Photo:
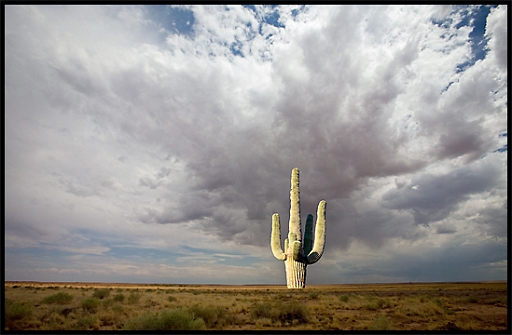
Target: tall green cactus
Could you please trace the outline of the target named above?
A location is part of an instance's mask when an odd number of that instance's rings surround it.
[[[326,200],[321,200],[318,204],[314,243],[312,238],[313,232],[313,215],[309,214],[306,220],[304,239],[304,244],[301,240],[302,236],[301,229],[300,210],[299,173],[298,168],[293,168],[291,176],[290,205],[289,232],[288,237],[284,242],[284,252],[281,246],[281,238],[280,219],[279,214],[274,213],[272,217],[271,247],[273,254],[277,259],[285,262],[285,267],[287,287],[291,289],[301,288],[305,288],[306,270],[306,266],[317,262],[322,256],[325,244],[325,226]]]

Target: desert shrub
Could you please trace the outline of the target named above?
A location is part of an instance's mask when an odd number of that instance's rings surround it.
[[[376,302],[372,301],[372,302],[365,304],[364,307],[365,309],[374,311],[378,309],[379,309],[379,308]]]
[[[341,302],[346,302],[344,303],[348,302],[349,298],[349,296],[347,295],[341,295],[339,298]]]
[[[494,305],[497,304],[502,304],[507,305],[507,296],[505,295],[506,296],[496,297],[497,296],[491,297],[483,297],[480,301],[479,299],[479,303],[486,304]]]
[[[92,328],[93,329],[98,329],[98,321],[96,317],[94,316],[86,316],[76,320],[76,323],[74,328],[78,330],[88,330]]]
[[[259,329],[266,327],[271,327],[273,322],[271,319],[265,318],[260,318],[262,319],[257,319],[254,324]]]
[[[388,330],[392,329],[392,322],[386,316],[382,315],[372,321],[372,322],[368,328],[370,330]]]
[[[433,298],[432,301],[435,304],[439,307],[444,309],[445,303],[442,299],[438,298]]]
[[[112,307],[112,311],[118,314],[122,313],[124,309],[123,306],[117,304]]]
[[[114,304],[114,300],[112,299],[106,299],[102,300],[102,305],[107,308],[112,306]]]
[[[155,301],[150,298],[146,299],[145,302],[144,307],[154,307],[158,305],[158,302]]]
[[[277,319],[284,323],[298,323],[300,324],[308,322],[308,313],[307,309],[304,305],[299,303],[293,300],[292,302],[284,304],[280,304],[276,305],[276,309],[278,310]]]
[[[426,303],[410,302],[406,302],[399,307],[399,312],[406,316],[419,316],[423,317],[437,315],[435,314],[442,315],[446,313],[446,311],[443,307],[439,306],[439,302],[430,301]]]
[[[272,319],[275,314],[276,314],[273,310],[272,305],[268,302],[264,302],[262,303],[256,303],[252,305],[250,310],[250,314],[253,319],[266,318]]]
[[[279,293],[277,296],[277,300],[287,300],[291,298],[293,296],[283,293]]]
[[[452,309],[447,306],[445,301],[439,298],[435,298],[431,300],[440,311],[442,311],[441,310],[448,315],[452,315],[456,313]],[[441,314],[441,312],[438,313]]]
[[[389,307],[389,303],[384,299],[381,298],[376,300],[372,299],[368,304],[367,303],[364,307],[369,310],[375,310],[383,308]]]
[[[69,303],[73,300],[73,296],[71,294],[63,292],[60,292],[53,295],[49,296],[46,297],[41,300],[41,303],[46,304],[65,304]]]
[[[123,330],[196,330],[205,329],[205,323],[201,318],[197,318],[194,314],[186,310],[177,308],[179,309],[167,310],[163,311],[159,314],[149,313],[133,319],[128,320],[123,327]]]
[[[86,312],[90,312],[91,313],[95,312],[99,305],[100,305],[100,301],[99,299],[90,297],[91,298],[86,298],[82,300],[81,305],[82,309]]]
[[[173,296],[168,296],[167,299],[169,302],[172,302],[177,300],[177,298]]]
[[[94,298],[103,299],[109,296],[110,294],[110,290],[106,288],[104,289],[96,289],[92,295]]]
[[[364,297],[365,299],[371,302],[372,301],[376,299],[377,298],[373,295],[365,294]]]
[[[113,301],[119,302],[123,302],[125,297],[123,294],[119,293],[120,294],[116,294],[113,298]]]
[[[132,291],[128,297],[128,303],[131,304],[135,304],[140,300],[141,296],[140,294],[133,292]]]
[[[42,321],[44,322],[40,329],[43,330],[63,330],[69,327],[66,321],[67,319],[65,316],[60,313],[63,312],[58,310],[58,309],[53,309],[48,311],[48,313],[43,316]]]
[[[220,307],[204,306],[195,305],[191,307],[190,306],[189,311],[191,312],[197,317],[202,318],[207,328],[212,328],[216,326],[220,326],[224,325],[226,312],[224,308]]]
[[[317,292],[313,292],[309,293],[309,298],[312,299],[318,299],[319,295],[319,293]]]
[[[11,329],[18,329],[18,323],[22,320],[32,315],[32,308],[28,305],[23,304],[18,302],[14,302],[10,300],[5,300],[5,317],[4,321],[5,323],[5,327]]]
[[[451,308],[449,308],[445,307],[444,310],[447,315],[454,315],[455,313],[455,311]]]
[[[474,296],[469,296],[466,300],[467,302],[472,303],[478,303],[479,300],[478,297]]]
[[[508,297],[505,295],[499,298],[498,299],[498,303],[505,304],[503,305],[508,305]]]
[[[72,307],[68,308],[65,308],[60,311],[60,315],[67,316],[72,313],[76,311],[76,308]]]

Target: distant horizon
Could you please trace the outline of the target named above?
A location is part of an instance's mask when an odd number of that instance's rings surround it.
[[[19,280],[7,280],[3,283],[39,283],[46,284],[44,283],[75,284],[101,284],[138,285],[171,286],[175,285],[206,286],[282,286],[286,288],[286,283],[282,284],[197,284],[175,283],[146,283],[124,282],[90,282],[70,281],[72,282],[64,281],[41,281]],[[471,281],[457,281],[453,282],[445,281],[435,281],[423,282],[419,281],[415,282],[386,282],[364,283],[349,283],[327,284],[307,284],[306,287],[317,286],[326,286],[349,285],[374,285],[417,284],[429,284],[434,283],[438,284],[447,283],[453,284],[476,283],[501,283],[508,282],[508,280],[497,280],[475,281]]]

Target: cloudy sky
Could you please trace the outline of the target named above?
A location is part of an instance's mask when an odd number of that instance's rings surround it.
[[[272,213],[281,214],[283,240],[287,231],[291,168],[300,168],[302,222],[323,198],[327,201],[326,249],[321,261],[308,267],[308,284],[432,281],[504,280],[507,275],[507,6],[29,6],[5,5],[5,280],[134,282],[151,283],[285,284],[284,264],[273,257],[269,244]]]

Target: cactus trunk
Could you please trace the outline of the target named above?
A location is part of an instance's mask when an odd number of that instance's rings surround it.
[[[316,263],[321,257],[323,253],[325,242],[325,211],[326,203],[324,199],[319,202],[315,230],[314,245],[313,242],[313,216],[309,214],[306,221],[304,244],[302,240],[300,213],[299,169],[293,168],[291,178],[290,203],[290,213],[288,238],[284,242],[284,251],[281,247],[280,218],[276,212],[272,217],[271,250],[276,258],[285,262],[285,267],[287,287],[291,289],[304,288],[306,280],[306,268],[308,264]]]
[[[290,258],[285,261],[285,271],[286,275],[287,287],[291,289],[296,289],[305,288],[306,272],[306,262],[296,261]]]

